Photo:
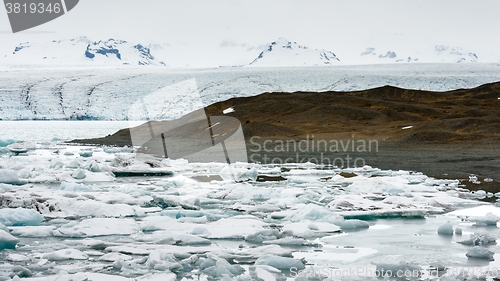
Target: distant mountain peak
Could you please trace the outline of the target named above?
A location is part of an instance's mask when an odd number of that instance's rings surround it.
[[[22,65],[92,65],[96,66],[103,65],[150,65],[165,66],[164,62],[158,60],[152,53],[151,49],[140,43],[133,43],[123,40],[112,38],[103,40],[93,41],[85,36],[63,40],[54,40],[47,42],[35,43],[27,42],[16,45],[11,55],[5,56],[7,64]]]
[[[451,57],[452,58],[458,63],[465,62],[476,62],[478,61],[478,57],[475,53],[467,51],[459,47],[453,47],[442,45],[436,45],[435,47],[435,51],[438,55]]]
[[[326,50],[312,49],[294,42],[288,40],[282,37],[277,40],[272,42],[260,53],[261,54],[248,65],[253,66],[308,66],[331,65],[341,62],[334,53]]]

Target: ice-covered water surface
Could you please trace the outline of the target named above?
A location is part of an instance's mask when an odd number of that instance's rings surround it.
[[[35,119],[82,120],[127,120],[130,106],[139,99],[160,89],[174,85],[184,85],[180,82],[194,79],[198,88],[198,92],[204,105],[236,97],[252,96],[267,92],[324,91],[345,91],[360,90],[388,85],[404,88],[440,91],[476,87],[483,84],[500,81],[500,65],[496,64],[393,64],[385,65],[343,66],[307,68],[231,68],[192,70],[122,69],[45,70],[0,71],[0,118],[4,120]],[[194,111],[199,104],[186,100],[175,101],[175,115],[170,114],[169,118],[177,118],[184,114]],[[189,92],[193,89],[174,86],[170,91]],[[165,109],[172,110],[172,104],[167,104]]]
[[[13,153],[2,150],[0,158],[0,261],[0,278],[32,277],[26,280],[308,280],[369,280],[381,274],[412,274],[415,281],[442,274],[440,280],[466,280],[462,269],[478,276],[494,277],[500,267],[496,240],[500,235],[497,223],[500,219],[500,209],[493,205],[474,200],[477,195],[461,189],[459,181],[433,179],[421,174],[404,171],[383,171],[369,166],[345,169],[319,167],[311,163],[293,164],[276,167],[255,164],[189,163],[184,160],[156,159],[146,155],[135,154],[128,148],[87,147],[52,144],[31,146],[27,152]],[[140,176],[146,173],[159,175],[173,172],[172,176]],[[136,177],[115,177],[120,173]]]

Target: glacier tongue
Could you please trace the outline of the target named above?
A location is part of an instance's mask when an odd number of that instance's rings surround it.
[[[442,91],[463,88],[470,88],[500,80],[500,66],[493,64],[415,64],[411,65],[387,65],[343,66],[315,68],[263,68],[209,69],[193,71],[167,69],[163,70],[149,68],[141,69],[98,69],[49,70],[41,72],[34,70],[10,71],[0,71],[0,99],[0,119],[5,120],[33,119],[42,120],[130,120],[131,105],[152,93],[167,94],[174,99],[161,104],[151,104],[153,116],[160,116],[165,119],[178,118],[182,115],[213,103],[236,97],[254,96],[265,92],[326,91],[353,91],[390,85],[403,88]],[[178,99],[173,97],[189,96],[196,92],[199,96],[201,101]]]

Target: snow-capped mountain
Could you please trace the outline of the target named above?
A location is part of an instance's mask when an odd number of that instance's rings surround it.
[[[443,62],[454,61],[458,63],[465,62],[478,62],[478,58],[477,54],[465,50],[459,47],[453,47],[442,45],[436,45],[434,51],[435,49],[435,54],[441,58],[441,62]]]
[[[25,65],[61,66],[94,66],[151,65],[164,66],[165,62],[156,59],[149,48],[141,44],[111,38],[106,40],[93,41],[85,37],[80,37],[75,39],[63,40],[55,40],[48,42],[28,42],[22,43],[14,47],[12,51],[0,58],[0,63],[4,65],[14,66]]]
[[[289,41],[284,38],[279,38],[278,40],[273,42],[267,46],[267,48],[260,53],[258,57],[249,64],[249,66],[262,67],[267,67],[271,66],[275,67],[294,66],[311,66],[334,65],[339,63],[340,61],[332,51],[313,49],[300,45],[295,42]]]
[[[284,67],[377,64],[404,63],[453,63],[476,62],[498,62],[497,54],[480,53],[453,45],[435,44],[410,44],[403,40],[399,42],[386,42],[372,45],[367,48],[355,48],[348,43],[336,47],[336,52],[341,54],[342,62],[334,52],[323,49],[315,49],[281,38],[269,44],[250,44],[243,42],[226,40],[217,45],[203,44],[190,45],[179,42],[170,43],[164,42],[146,42],[138,43],[110,38],[110,39],[94,41],[86,37],[79,37],[74,39],[34,42],[16,43],[7,48],[8,44],[2,44],[0,51],[0,69],[31,68],[66,68],[91,67],[89,68],[140,66],[146,65],[171,67],[176,68],[202,68],[246,66],[255,67]]]
[[[360,63],[380,63],[405,62],[409,63],[412,62],[435,63],[452,63],[475,62],[479,61],[478,55],[476,53],[465,50],[462,48],[443,45],[436,45],[432,46],[429,46],[415,50],[411,50],[403,48],[396,48],[389,49],[369,47],[362,51],[360,55]]]

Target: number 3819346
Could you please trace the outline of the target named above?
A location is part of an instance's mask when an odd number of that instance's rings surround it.
[[[12,13],[17,14],[23,13],[24,14],[36,14],[53,13],[58,14],[62,12],[62,8],[60,3],[50,3],[46,4],[42,3],[9,3],[8,1],[5,5],[8,15]]]

